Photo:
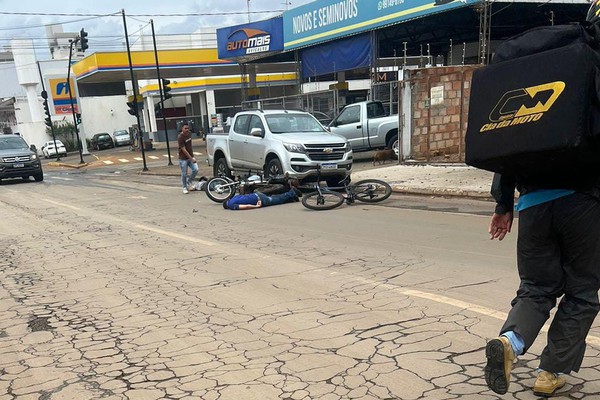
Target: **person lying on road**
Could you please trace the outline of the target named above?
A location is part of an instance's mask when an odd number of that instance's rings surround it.
[[[298,201],[302,193],[296,188],[291,188],[290,190],[284,193],[270,196],[260,192],[248,194],[242,194],[234,196],[230,199],[223,202],[223,209],[238,210],[252,209]]]

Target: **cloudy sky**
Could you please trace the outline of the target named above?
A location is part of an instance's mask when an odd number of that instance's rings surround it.
[[[157,35],[164,34],[191,33],[202,27],[224,27],[248,22],[248,17],[253,21],[270,18],[284,11],[311,2],[311,0],[286,0],[266,0],[131,0],[127,1],[105,0],[64,0],[60,1],[38,0],[0,0],[0,49],[6,48],[12,38],[33,38],[36,54],[41,55],[47,53],[46,37],[44,25],[62,23],[64,32],[78,32],[83,26],[89,34],[89,52],[100,51],[121,50],[124,39],[124,33],[121,9],[124,9],[127,16],[127,28],[130,36],[153,20]]]

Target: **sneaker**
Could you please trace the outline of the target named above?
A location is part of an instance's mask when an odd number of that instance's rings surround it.
[[[552,396],[556,390],[562,388],[566,384],[566,380],[563,376],[557,375],[553,373],[545,371],[541,371],[536,380],[534,386],[533,391],[536,396],[541,396],[545,397]]]
[[[189,192],[194,191],[196,190],[195,185],[191,184],[193,185],[189,185],[188,184],[187,189]]]
[[[505,394],[508,390],[510,379],[510,374],[515,358],[513,350],[508,338],[501,336],[489,341],[486,346],[486,352],[487,364],[484,370],[486,383],[491,390],[499,394]]]
[[[182,190],[183,194],[188,194],[189,192],[187,188],[183,188]]]

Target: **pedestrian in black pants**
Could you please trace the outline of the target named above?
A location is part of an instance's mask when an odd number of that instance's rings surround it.
[[[485,368],[486,383],[495,393],[504,394],[508,391],[511,370],[516,356],[523,354],[530,348],[556,304],[558,298],[563,296],[548,331],[547,344],[541,355],[539,374],[533,388],[535,395],[549,396],[566,384],[564,374],[579,371],[586,347],[585,339],[600,308],[598,294],[600,287],[600,196],[598,172],[588,171],[577,176],[571,174],[548,176],[537,179],[526,179],[495,174],[491,192],[497,203],[489,228],[490,238],[502,240],[511,230],[513,215],[514,191],[516,186],[521,194],[516,208],[519,212],[519,227],[517,247],[517,263],[521,282],[516,296],[511,303],[512,307],[498,337],[488,342],[486,346],[487,364]]]

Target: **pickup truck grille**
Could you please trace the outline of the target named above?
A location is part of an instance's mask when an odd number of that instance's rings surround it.
[[[6,163],[15,162],[25,162],[30,161],[30,156],[17,156],[13,157],[5,157],[3,158],[3,162],[8,162]]]
[[[342,160],[346,151],[345,144],[336,143],[334,144],[321,144],[315,145],[305,144],[309,158],[314,161],[329,161]]]

